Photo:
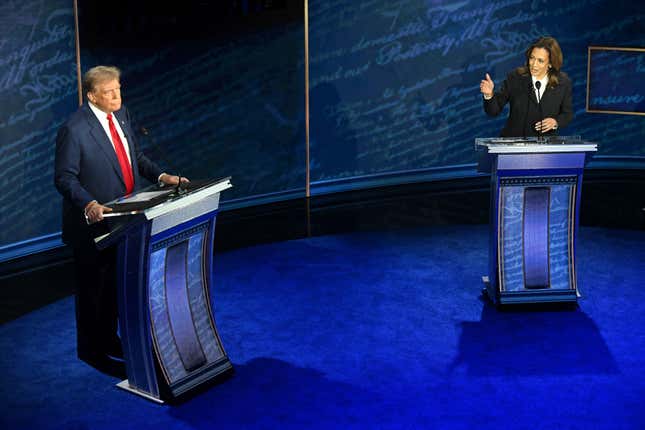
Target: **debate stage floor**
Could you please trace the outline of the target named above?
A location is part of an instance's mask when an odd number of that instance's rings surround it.
[[[645,422],[645,288],[645,231],[582,226],[578,240],[578,283],[583,295],[577,307],[550,307],[497,309],[481,296],[481,277],[487,270],[488,229],[485,224],[453,224],[445,225],[397,227],[329,234],[228,249],[215,254],[214,314],[222,340],[236,371],[232,377],[176,406],[158,405],[114,387],[118,381],[76,360],[73,298],[68,296],[0,325],[0,426],[4,429],[241,429],[380,429],[416,428],[467,429],[640,429]]]

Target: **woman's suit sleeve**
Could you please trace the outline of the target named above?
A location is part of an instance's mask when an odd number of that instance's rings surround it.
[[[510,84],[509,86],[510,74],[503,82],[499,91],[495,91],[493,96],[490,100],[483,99],[483,104],[485,112],[490,116],[497,116],[503,111],[504,107],[509,100],[511,95]]]

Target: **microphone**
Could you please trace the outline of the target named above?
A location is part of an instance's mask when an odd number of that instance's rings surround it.
[[[177,185],[174,188],[173,195],[180,195],[186,193],[186,187],[182,188],[182,178],[181,174],[178,169],[174,169],[173,163],[169,163],[167,154],[158,144],[152,137],[149,130],[144,126],[140,126],[138,130],[140,133],[151,141],[153,149],[162,160],[165,165],[173,170],[178,171],[177,175],[179,180]]]
[[[539,91],[541,87],[541,83],[540,81],[536,81],[535,83],[535,87],[537,91],[537,95],[538,103],[540,102],[540,95]]]
[[[537,96],[539,115],[540,123],[540,127],[538,131],[538,141],[541,142],[543,141],[542,123],[543,117],[542,109],[540,101],[541,101],[540,94],[541,82],[536,80],[535,84],[535,88],[537,91]]]
[[[178,171],[177,175],[178,177],[178,182],[175,188],[175,191],[176,195],[181,195],[185,193],[186,189],[184,188],[182,188],[182,180],[181,182],[182,177],[180,172]]]

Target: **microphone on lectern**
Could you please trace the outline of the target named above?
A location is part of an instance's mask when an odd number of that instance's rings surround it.
[[[152,140],[152,146],[155,151],[161,157],[164,164],[168,167],[178,172],[177,175],[179,180],[177,186],[176,184],[174,193],[178,195],[182,194],[186,192],[186,188],[182,188],[182,177],[178,169],[174,169],[173,164],[168,161],[167,155],[164,150],[160,148],[156,141],[154,141],[149,130],[145,126],[141,126],[138,130],[144,136]]]
[[[538,140],[541,141],[543,140],[542,123],[543,118],[542,109],[540,101],[541,101],[540,94],[541,82],[536,80],[535,84],[535,88],[537,91],[537,95],[538,107],[539,113],[540,127],[538,131],[539,137],[538,135]]]

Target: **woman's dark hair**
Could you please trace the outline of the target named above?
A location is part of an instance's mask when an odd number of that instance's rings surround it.
[[[545,36],[539,38],[529,46],[525,52],[526,62],[524,66],[518,68],[518,72],[524,75],[529,74],[529,59],[532,53],[535,48],[542,48],[548,51],[550,66],[547,72],[548,76],[548,82],[547,86],[552,88],[558,85],[559,81],[558,77],[563,63],[563,55],[560,47],[556,39],[552,37]]]

